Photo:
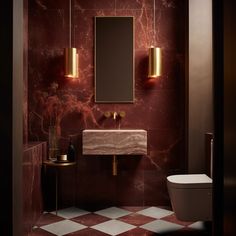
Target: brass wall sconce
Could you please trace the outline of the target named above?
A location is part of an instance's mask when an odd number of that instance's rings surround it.
[[[152,45],[149,49],[149,54],[148,71],[148,78],[155,78],[161,75],[161,48],[153,46]],[[155,45],[156,38],[155,21],[155,0],[154,0],[153,9],[154,9],[153,14],[154,18],[153,16],[153,31],[154,32],[153,37],[153,45]]]
[[[65,77],[74,79],[78,78],[79,74],[78,69],[79,57],[77,51],[78,50],[70,45],[72,45],[71,28],[71,0],[69,2],[69,47],[64,49],[65,67]]]
[[[149,50],[149,60],[148,77],[151,78],[155,78],[161,75],[161,48],[155,47],[150,47]]]
[[[70,48],[65,48],[64,52],[65,60],[65,77],[72,78],[78,78],[78,57],[77,50],[78,49],[69,47]]]

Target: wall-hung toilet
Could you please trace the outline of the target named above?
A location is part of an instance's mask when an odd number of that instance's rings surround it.
[[[210,221],[212,218],[212,179],[207,176],[208,175],[202,174],[188,174],[184,175],[173,175],[167,177],[167,185],[173,210],[177,218],[182,221],[199,221],[197,220],[206,221]]]
[[[182,175],[172,175],[167,177],[167,186],[170,197],[172,207],[177,219],[184,221],[208,221],[212,220],[212,179],[205,174],[186,174]],[[209,145],[210,154],[210,158],[207,158],[207,162],[211,162],[209,164],[210,170],[208,170],[210,176],[212,176],[213,156],[213,140],[211,137]]]

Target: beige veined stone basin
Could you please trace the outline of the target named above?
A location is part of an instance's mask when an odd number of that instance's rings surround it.
[[[147,154],[147,131],[140,129],[87,129],[82,131],[82,151],[83,155],[143,155]]]

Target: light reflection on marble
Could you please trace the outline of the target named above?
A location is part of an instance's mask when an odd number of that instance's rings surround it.
[[[117,130],[113,129],[111,130],[102,130],[96,129],[98,130],[84,130],[82,135],[83,139],[83,154],[86,155],[147,155],[147,131],[143,130]]]

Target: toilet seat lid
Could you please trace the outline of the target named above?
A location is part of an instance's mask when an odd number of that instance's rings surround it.
[[[172,185],[177,188],[208,188],[212,187],[212,179],[206,175],[204,174],[186,174],[184,175],[172,175],[167,177],[168,182]]]

